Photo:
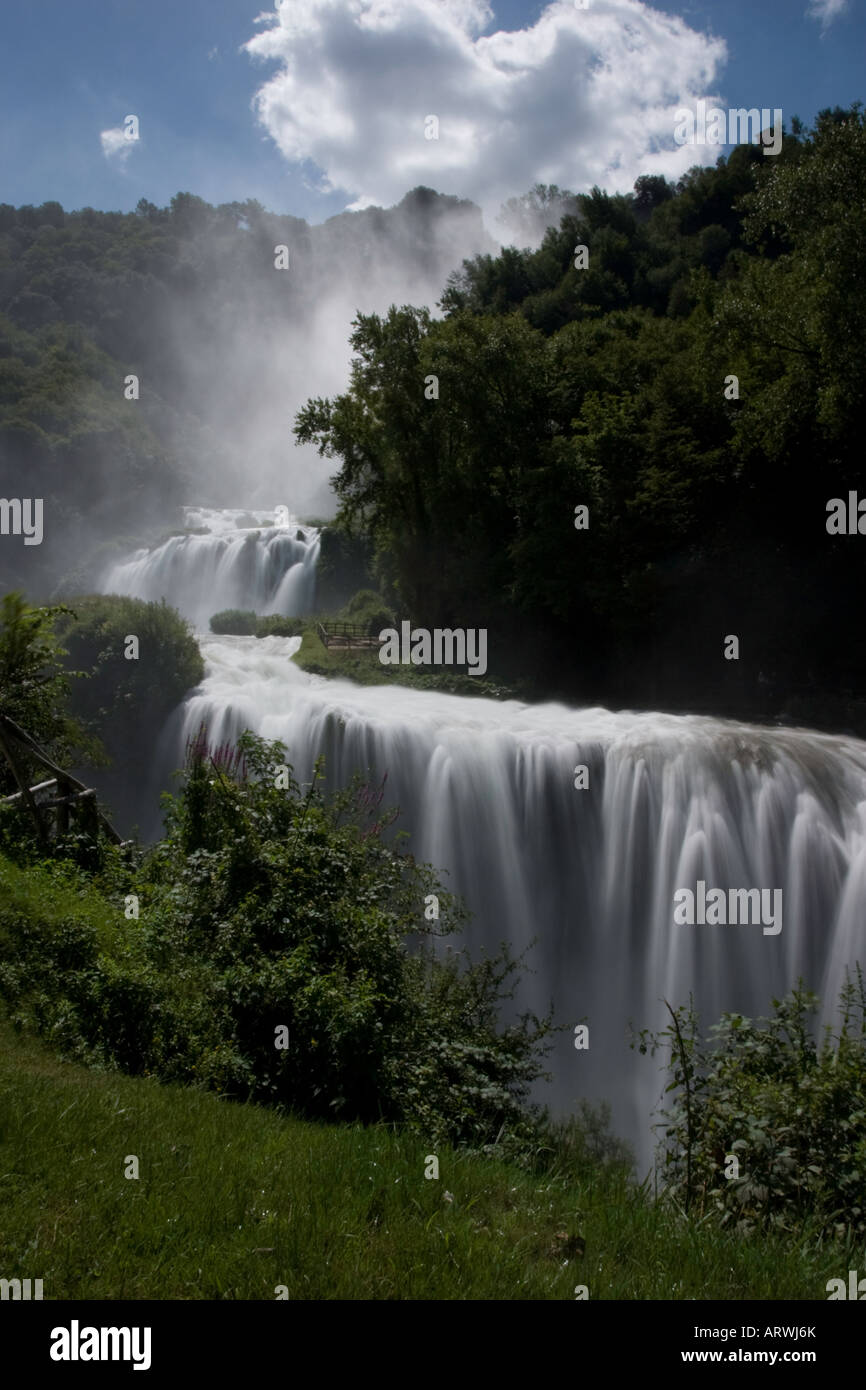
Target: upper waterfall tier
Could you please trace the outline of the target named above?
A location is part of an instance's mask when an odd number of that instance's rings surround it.
[[[185,508],[186,526],[207,533],[174,535],[153,548],[139,550],[130,557],[107,568],[100,583],[101,591],[157,601],[164,597],[200,630],[207,630],[211,616],[221,610],[233,608],[298,617],[312,611],[315,595],[315,576],[319,547],[319,531],[290,520],[287,525],[275,526],[273,513]]]

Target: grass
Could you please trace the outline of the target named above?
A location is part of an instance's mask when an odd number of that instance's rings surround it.
[[[428,1147],[421,1138],[381,1127],[327,1126],[221,1100],[213,1095],[83,1068],[57,1058],[42,1042],[17,1034],[6,1021],[0,1023],[0,1277],[42,1278],[48,1299],[274,1299],[281,1284],[292,1299],[573,1299],[576,1284],[587,1284],[590,1299],[824,1299],[826,1281],[856,1266],[856,1252],[799,1237],[742,1238],[678,1219],[612,1168],[595,1164],[571,1179],[534,1176],[510,1164],[439,1148],[440,1179],[424,1179]],[[124,1177],[127,1155],[139,1158],[139,1180]]]
[[[326,648],[315,631],[309,627],[304,632],[300,649],[293,658],[297,665],[310,673],[338,679],[347,679],[362,685],[399,685],[460,695],[500,699],[522,698],[517,689],[449,669],[416,668],[410,665],[385,665],[379,660],[378,651],[336,652]]]
[[[118,907],[107,899],[98,887],[70,864],[61,860],[25,866],[17,863],[0,849],[0,948],[6,944],[6,919],[13,914],[58,931],[66,923],[93,929],[98,947],[112,952],[117,950],[123,931],[124,918],[118,914]]]

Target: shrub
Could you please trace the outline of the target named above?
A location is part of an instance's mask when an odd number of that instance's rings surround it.
[[[210,629],[214,634],[247,636],[255,634],[258,619],[254,611],[231,609],[219,612],[210,618]]]
[[[738,1014],[725,1014],[704,1042],[692,1007],[670,1010],[672,1023],[658,1034],[641,1033],[637,1045],[642,1053],[667,1043],[671,1048],[671,1107],[662,1112],[661,1170],[668,1193],[688,1211],[713,1214],[723,1223],[744,1231],[763,1226],[793,1229],[809,1214],[830,1234],[866,1234],[866,991],[859,966],[854,979],[848,978],[840,994],[840,1027],[827,1026],[821,1041],[816,1041],[810,1025],[819,1001],[801,985],[782,1001],[773,1000],[774,1017],[752,1021]]]
[[[67,712],[70,693],[70,676],[81,674],[69,670],[63,665],[68,653],[57,637],[55,627],[59,619],[73,617],[67,606],[31,607],[19,592],[10,592],[0,599],[0,711],[17,722],[58,761],[68,760],[73,750],[86,744],[83,731]],[[0,755],[0,794],[14,791],[16,786],[5,759]]]
[[[384,627],[393,626],[396,620],[394,612],[379,594],[369,589],[362,589],[357,591],[340,612],[340,619],[349,622],[362,623],[368,626],[371,631],[375,630],[376,634]]]
[[[79,1058],[91,1057],[99,1040],[100,1018],[94,1007],[94,988],[101,976],[101,953],[117,947],[124,919],[79,869],[69,863],[45,860],[19,866],[0,855],[0,996],[8,1002],[13,1023],[42,1032],[68,1053]]]
[[[115,947],[99,952],[86,932],[74,954],[61,956],[54,927],[11,914],[0,947],[0,991],[19,1016],[106,1064],[156,1075],[162,1080],[204,1084],[232,1097],[283,1104],[310,1116],[409,1122],[429,1137],[482,1145],[533,1133],[534,1116],[524,1108],[529,1088],[539,1074],[550,1023],[528,1016],[499,1029],[496,1015],[517,966],[506,954],[472,966],[460,952],[444,963],[433,951],[433,938],[459,927],[463,908],[437,884],[431,869],[381,839],[396,813],[383,810],[385,783],[360,782],[328,799],[320,790],[320,769],[303,792],[284,763],[284,748],[245,734],[235,748],[209,749],[204,734],[190,746],[185,786],[178,797],[166,796],[167,834],[124,890],[140,896],[140,921],[124,924],[119,885]],[[289,1030],[289,1049],[275,1048],[275,1030],[284,1024]],[[439,920],[424,919],[431,892],[439,899]],[[409,937],[423,944],[410,955]]]
[[[69,600],[75,612],[64,615],[57,626],[69,653],[70,662],[84,670],[90,678],[75,685],[73,705],[75,713],[99,726],[100,735],[106,726],[114,726],[116,739],[128,740],[131,719],[159,730],[167,715],[204,676],[204,662],[187,620],[163,600],[158,603],[118,595],[93,595]],[[124,658],[127,634],[137,635],[143,659],[134,662]]]
[[[290,637],[303,635],[308,620],[300,618],[277,615],[267,615],[257,619],[255,627],[255,635],[259,638],[270,636]]]
[[[62,616],[58,626],[71,662],[89,678],[76,682],[71,695],[72,712],[88,732],[99,740],[117,771],[108,770],[99,777],[100,798],[113,821],[113,803],[128,808],[135,804],[137,788],[145,787],[152,773],[153,751],[165,727],[167,717],[190,690],[204,679],[204,661],[188,623],[170,605],[115,595],[95,595],[71,600],[75,614]],[[135,633],[140,643],[140,660],[127,660],[125,655],[127,636]]]

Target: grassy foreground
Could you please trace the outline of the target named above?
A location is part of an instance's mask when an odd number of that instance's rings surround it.
[[[613,1169],[598,1168],[574,1180],[533,1176],[516,1167],[439,1147],[439,1181],[424,1179],[427,1146],[418,1138],[379,1127],[329,1126],[287,1118],[261,1108],[222,1101],[214,1095],[101,1072],[58,1060],[41,1042],[20,1036],[0,1021],[0,1277],[43,1278],[46,1299],[274,1299],[279,1284],[295,1299],[569,1299],[585,1283],[591,1299],[826,1298],[825,1283],[849,1268],[844,1248],[797,1238],[738,1237],[674,1219]],[[139,1180],[123,1176],[129,1154],[139,1158]]]

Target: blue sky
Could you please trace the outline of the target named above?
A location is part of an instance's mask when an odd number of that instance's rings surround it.
[[[216,202],[258,198],[266,207],[319,221],[351,204],[394,201],[418,181],[492,205],[505,194],[523,192],[536,177],[577,189],[597,182],[628,184],[635,168],[647,167],[641,131],[654,151],[669,119],[661,107],[679,92],[718,94],[723,105],[776,107],[809,121],[820,108],[864,98],[865,0],[812,0],[828,13],[808,17],[809,0],[689,0],[588,0],[588,13],[576,20],[567,1],[492,0],[493,18],[479,24],[480,0],[296,0],[286,0],[284,13],[242,0],[43,0],[4,6],[0,83],[0,201],[129,210],[143,197],[161,205],[182,189]],[[142,134],[134,149],[106,156],[99,136],[136,113]],[[436,146],[417,138],[417,124],[429,110],[441,113],[443,137]],[[659,71],[668,73],[673,87],[665,100],[650,91]],[[255,36],[272,57],[263,63],[242,47]],[[620,43],[621,30],[635,20],[633,49]],[[607,64],[611,76],[602,88],[590,78]],[[512,30],[512,38],[485,46],[485,36]],[[708,35],[725,42],[726,57],[707,44]],[[672,16],[687,27],[664,30]],[[264,106],[253,104],[269,80]],[[705,56],[712,70],[702,82]]]

